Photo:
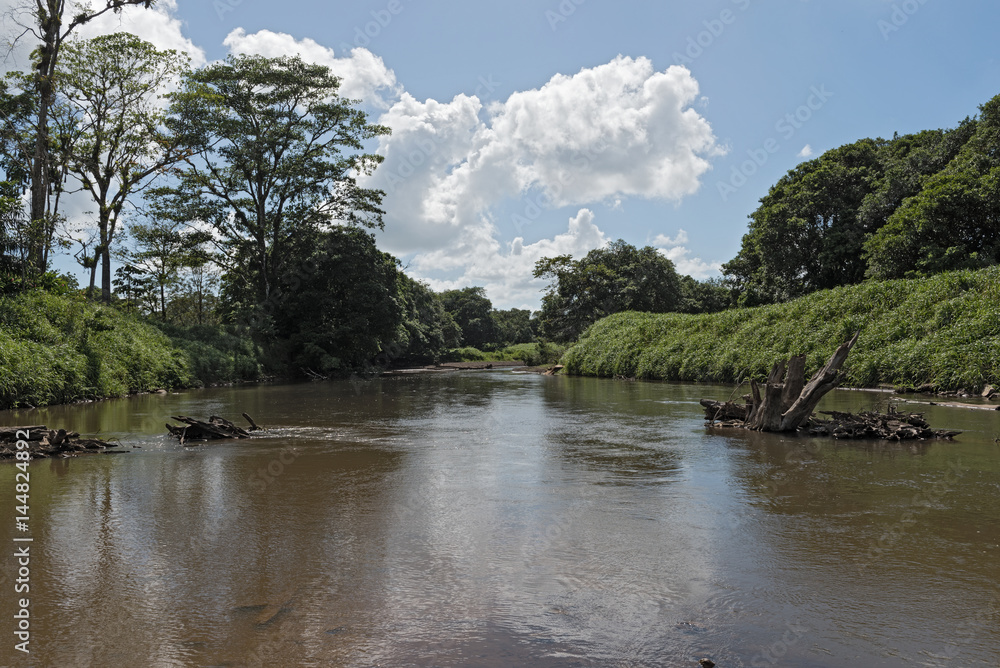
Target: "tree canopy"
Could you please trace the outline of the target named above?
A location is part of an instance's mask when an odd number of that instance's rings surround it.
[[[677,311],[682,299],[682,285],[672,261],[650,246],[638,249],[622,240],[616,240],[606,247],[593,250],[577,262],[567,255],[541,259],[535,264],[534,277],[552,279],[547,292],[543,297],[539,316],[541,336],[556,341],[574,341],[589,325],[610,314],[630,310],[657,313]]]
[[[307,63],[298,58],[237,55],[189,74],[183,89],[172,95],[170,127],[192,151],[177,174],[177,184],[157,190],[161,208],[185,220],[206,222],[215,229],[226,272],[225,280],[233,310],[246,314],[268,301],[286,273],[292,269],[289,250],[294,239],[339,223],[380,228],[382,191],[359,187],[356,175],[371,173],[382,157],[362,152],[365,141],[389,132],[388,128],[368,123],[366,114],[339,96],[340,80],[324,66]]]

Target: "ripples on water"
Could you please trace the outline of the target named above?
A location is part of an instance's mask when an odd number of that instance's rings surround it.
[[[936,427],[967,429],[958,442],[909,446],[839,443],[704,429],[698,398],[727,398],[730,388],[476,372],[401,376],[359,384],[331,383],[212,390],[7,415],[3,422],[40,422],[120,436],[141,449],[129,454],[32,464],[32,522],[36,532],[32,583],[33,659],[49,666],[460,666],[694,666],[705,655],[721,666],[1000,666],[998,582],[998,414],[931,408],[928,416]],[[237,416],[245,410],[272,430],[255,440],[183,448],[160,433],[169,414]],[[867,409],[872,395],[845,392],[832,395],[822,409]],[[19,665],[9,643],[0,646],[0,661]],[[0,498],[12,498],[10,475],[3,477]],[[11,620],[12,602],[4,597],[3,619]]]

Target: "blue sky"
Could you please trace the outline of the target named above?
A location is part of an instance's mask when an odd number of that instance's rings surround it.
[[[673,2],[576,0],[463,2],[404,0],[328,3],[306,0],[177,0],[158,3],[156,12],[134,12],[120,24],[159,44],[190,49],[199,62],[221,58],[232,52],[295,53],[326,63],[345,78],[345,91],[362,97],[372,119],[392,125],[395,134],[378,148],[388,159],[371,183],[391,190],[380,245],[401,257],[411,273],[439,289],[483,284],[497,306],[537,308],[543,284],[529,277],[535,259],[544,255],[584,252],[614,239],[660,247],[684,273],[706,278],[737,253],[750,214],[771,184],[804,159],[857,139],[953,126],[1000,91],[1000,66],[995,31],[1000,22],[1000,4],[983,0],[821,0]],[[109,23],[92,28],[100,32],[117,28]]]

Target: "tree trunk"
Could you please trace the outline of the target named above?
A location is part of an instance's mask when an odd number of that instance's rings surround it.
[[[794,356],[786,362],[776,362],[763,387],[752,381],[751,386],[752,395],[746,408],[746,417],[741,419],[739,407],[733,404],[702,400],[702,405],[706,407],[709,419],[713,421],[720,418],[741,421],[743,427],[759,431],[774,432],[795,432],[808,421],[822,397],[840,384],[841,376],[840,369],[861,334],[859,330],[850,341],[841,345],[823,368],[819,370],[807,385],[804,378],[805,366],[805,356]]]

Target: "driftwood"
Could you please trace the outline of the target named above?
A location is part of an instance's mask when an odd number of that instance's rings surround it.
[[[899,413],[890,405],[888,415],[875,412],[865,412],[854,414],[831,411],[824,411],[820,413],[831,416],[830,420],[811,419],[808,428],[809,435],[818,436],[831,436],[838,439],[876,439],[901,441],[906,440],[924,440],[937,439],[950,440],[961,432],[931,429],[921,413]]]
[[[900,440],[923,439],[950,439],[960,432],[932,430],[919,413],[899,413],[891,406],[888,414],[865,412],[857,415],[837,412],[823,412],[832,419],[824,420],[814,417],[813,412],[824,395],[838,386],[842,377],[840,369],[859,336],[859,331],[851,340],[839,347],[824,367],[815,374],[808,384],[804,380],[805,356],[795,356],[784,362],[776,363],[763,386],[751,381],[751,394],[743,397],[745,403],[723,402],[705,399],[701,400],[709,425],[750,429],[769,432],[792,432],[806,429],[810,435],[841,438]]]
[[[810,418],[822,397],[838,385],[842,377],[840,369],[860,335],[860,330],[851,340],[841,345],[823,368],[819,370],[807,384],[805,380],[805,356],[793,356],[786,362],[775,363],[763,387],[751,380],[751,393],[745,406],[740,406],[731,402],[701,401],[710,422],[722,421],[731,426],[738,426],[759,431],[774,432],[793,432],[804,426]]]
[[[223,418],[216,416],[211,416],[207,422],[193,418],[181,416],[173,416],[172,419],[184,423],[184,426],[166,424],[166,428],[171,434],[179,439],[181,446],[191,442],[199,442],[211,440],[232,439],[241,439],[251,437],[251,432],[262,430],[249,415],[243,412],[243,417],[252,425],[248,431]]]
[[[115,444],[97,439],[81,438],[79,433],[60,429],[50,429],[44,425],[0,428],[0,459],[15,458],[18,451],[16,446],[18,439],[28,442],[28,451],[32,459],[57,456],[68,457],[79,454],[103,451]],[[24,431],[28,433],[28,438],[23,438]]]

